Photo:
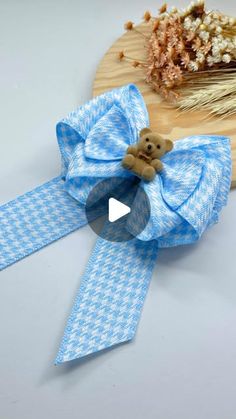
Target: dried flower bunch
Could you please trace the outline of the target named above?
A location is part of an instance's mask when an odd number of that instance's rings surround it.
[[[236,19],[225,15],[217,11],[206,11],[204,1],[199,0],[192,2],[186,10],[180,11],[174,7],[168,12],[166,3],[160,8],[158,16],[154,17],[147,11],[144,15],[144,19],[150,27],[150,33],[146,38],[147,57],[144,62],[137,60],[133,61],[133,66],[142,68],[145,72],[145,80],[150,85],[167,100],[176,102],[181,107],[185,109],[199,108],[202,104],[211,111],[222,114],[236,112]],[[137,30],[132,22],[127,22],[125,26],[126,30]],[[227,106],[223,107],[216,102],[223,99],[227,101]],[[122,50],[119,59],[130,59]],[[212,89],[208,101],[206,89]],[[219,82],[226,84],[226,88],[219,88]],[[217,97],[214,87],[214,83],[218,86]],[[203,96],[203,103],[201,99],[201,92]]]

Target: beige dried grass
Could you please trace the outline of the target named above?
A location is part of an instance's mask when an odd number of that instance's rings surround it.
[[[213,71],[197,75],[186,83],[185,86],[182,86],[181,93],[176,104],[179,109],[183,111],[190,111],[203,110],[207,111],[207,115],[210,116],[214,114],[223,117],[228,117],[236,113],[236,69],[228,69],[230,70]]]
[[[149,32],[145,32],[145,40],[146,56],[145,60],[139,60],[130,57],[122,52],[122,59],[130,61],[133,67],[141,69],[145,75],[145,81],[168,102],[184,111],[205,110],[208,117],[214,114],[221,116],[229,116],[236,113],[236,18],[228,16],[219,11],[206,11],[204,0],[195,0],[183,11],[173,8],[168,11],[166,2],[160,9],[158,16],[152,16],[148,10],[144,15],[144,20],[149,28]],[[141,34],[134,26],[133,22],[128,22],[125,26],[127,30],[135,30]],[[121,52],[118,58],[121,59]]]

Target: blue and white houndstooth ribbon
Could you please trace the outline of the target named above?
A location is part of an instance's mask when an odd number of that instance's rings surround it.
[[[132,339],[135,333],[159,248],[192,243],[199,239],[207,228],[218,221],[219,212],[226,203],[230,187],[231,177],[231,156],[230,141],[227,137],[205,135],[188,137],[175,143],[174,149],[163,157],[164,169],[151,183],[141,181],[140,185],[149,197],[151,212],[148,224],[139,236],[127,242],[109,242],[102,238],[98,239],[89,261],[64,334],[56,360],[56,364],[71,360]],[[147,110],[140,92],[133,84],[113,90],[95,98],[69,115],[57,125],[57,136],[62,159],[62,175],[0,207],[0,268],[2,269],[78,228],[86,224],[84,206],[89,193],[96,183],[106,178],[116,177],[135,178],[131,173],[122,168],[121,161],[129,145],[137,142],[140,130],[149,125]],[[127,226],[132,233],[132,214],[137,214],[139,203],[139,197],[137,192]],[[109,225],[105,228],[111,229],[115,226]]]

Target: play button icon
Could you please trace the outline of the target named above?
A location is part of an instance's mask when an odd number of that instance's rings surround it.
[[[114,242],[128,241],[139,235],[145,229],[150,217],[150,206],[148,198],[145,192],[141,186],[139,178],[129,178],[113,177],[99,181],[96,185],[90,192],[87,199],[85,207],[85,211],[88,223],[95,233],[104,239]]]
[[[122,217],[130,213],[131,210],[130,207],[120,201],[115,198],[111,197],[113,198],[109,198],[108,205],[108,219],[110,222],[114,222],[121,218]]]

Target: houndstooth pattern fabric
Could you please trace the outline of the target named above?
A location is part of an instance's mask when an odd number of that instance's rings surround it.
[[[141,181],[140,185],[148,195],[151,213],[149,221],[142,233],[135,239],[128,242],[116,243],[98,239],[95,249],[90,259],[61,344],[56,363],[67,361],[83,356],[131,339],[135,332],[157,254],[157,248],[188,244],[198,240],[206,229],[217,221],[222,207],[226,204],[231,180],[231,160],[230,139],[222,136],[192,136],[176,142],[174,149],[163,157],[164,170],[150,182]],[[97,97],[75,111],[57,125],[57,137],[62,159],[62,177],[57,178],[0,208],[1,234],[1,268],[5,267],[86,223],[84,205],[91,190],[99,181],[105,178],[117,177],[135,179],[133,175],[120,165],[128,145],[136,143],[141,129],[149,125],[147,110],[140,92],[134,85],[127,85]],[[135,225],[135,218],[140,211],[138,194],[134,200],[127,226],[131,233]]]
[[[76,201],[64,190],[64,183],[60,177],[57,177],[37,188],[0,207],[0,270],[23,258],[52,242],[83,226],[87,221],[85,216],[83,207]]]
[[[120,161],[116,164],[105,162],[105,167],[93,167],[93,163],[85,167],[85,162],[76,158],[87,137],[87,150],[92,149],[92,138],[98,144],[94,146],[95,154],[101,147],[101,134],[103,143],[110,147],[113,139],[113,149],[117,149],[119,156],[125,151],[130,137],[132,142],[137,141],[139,131],[148,121],[148,114],[141,95],[137,88],[131,84],[104,94],[94,99],[80,107],[57,125],[58,142],[62,157],[62,175],[0,207],[0,270],[80,227],[87,223],[84,206],[88,193],[98,180],[101,180],[104,176],[106,164],[108,169],[108,177],[119,172]],[[75,179],[68,181],[78,166],[83,176],[83,184],[79,184]],[[126,146],[121,133],[127,130],[126,140]]]
[[[164,170],[151,182],[147,183],[143,182],[142,186],[149,197],[151,208],[151,217],[145,230],[137,237],[142,240],[150,240],[157,239],[160,247],[168,247],[192,243],[198,240],[207,228],[217,222],[221,209],[226,204],[231,182],[231,150],[229,138],[221,136],[214,136],[203,135],[188,137],[176,142],[173,150],[163,157]]]
[[[151,215],[146,227],[133,243],[109,243],[99,239],[82,281],[81,287],[68,322],[56,362],[59,363],[80,357],[131,339],[134,335],[157,251],[157,247],[167,247],[192,243],[200,238],[205,229],[216,222],[221,209],[226,203],[230,186],[231,172],[230,140],[222,136],[193,136],[178,141],[172,151],[163,157],[164,170],[151,182],[142,181],[140,185],[149,196]],[[94,106],[95,102],[72,114],[58,125],[57,131],[64,164],[65,183],[68,193],[80,202],[85,202],[91,189],[101,180],[108,177],[132,177],[129,171],[122,168],[121,161],[129,144],[137,142],[139,130],[149,123],[142,101],[134,109],[131,99],[138,93],[133,86],[127,86],[109,93],[109,104],[104,108],[104,95],[94,115],[90,107]],[[127,224],[129,231],[135,235],[135,226],[137,217],[141,216],[140,201],[136,195]],[[138,289],[141,304],[138,311],[133,299]],[[122,96],[129,98],[124,108],[118,104]],[[139,251],[134,244],[139,242]],[[136,123],[130,128],[129,122]]]
[[[130,173],[122,168],[121,161],[126,151],[128,145],[136,143],[138,139],[140,130],[149,125],[149,120],[147,110],[143,98],[136,86],[131,84],[105,93],[93,99],[70,114],[57,125],[57,136],[62,158],[63,172],[65,179],[65,186],[69,194],[80,202],[85,203],[89,193],[94,186],[101,180],[105,178],[118,177],[131,177]]]
[[[78,145],[86,142],[85,147],[85,151],[86,157],[98,160],[120,160],[125,152],[128,145],[137,142],[140,130],[149,124],[149,118],[145,103],[141,94],[135,85],[130,84],[120,88],[114,89],[94,98],[87,103],[71,113],[64,119],[58,123],[56,128],[59,147],[62,155],[63,173],[66,174],[70,166],[73,166],[74,154]],[[91,174],[96,175],[96,171],[90,166]],[[104,176],[106,172],[106,166],[104,166]]]
[[[111,243],[103,239],[99,238],[88,263],[86,271],[83,277],[79,292],[72,309],[55,363],[57,364],[87,355],[129,340],[134,337],[153,269],[157,256],[157,241],[152,241],[145,243],[135,239],[127,242],[117,243]],[[114,230],[113,235],[117,233],[111,225],[106,227]]]

